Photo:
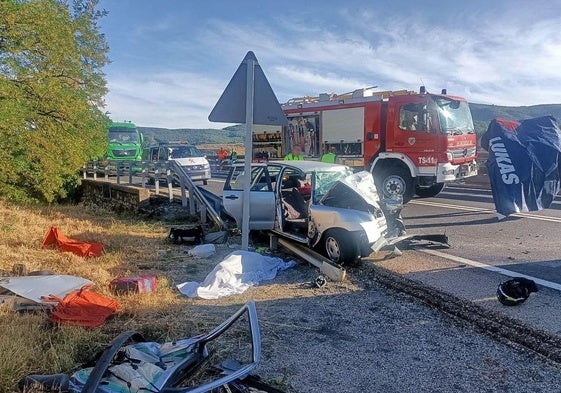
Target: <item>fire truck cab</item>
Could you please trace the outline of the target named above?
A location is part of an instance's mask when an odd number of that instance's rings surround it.
[[[341,95],[331,94],[321,94],[317,97],[304,97],[290,100],[282,107],[290,123],[284,131],[284,150],[289,151],[294,144],[302,145],[308,157],[319,157],[334,147],[337,153],[339,163],[355,167],[362,167],[372,172],[380,195],[387,197],[401,196],[406,204],[415,194],[421,197],[433,197],[441,191],[445,182],[460,180],[477,174],[476,136],[468,103],[464,98],[447,95],[444,89],[441,94],[428,94],[422,86],[418,94],[410,91],[376,92],[371,89],[361,89]]]

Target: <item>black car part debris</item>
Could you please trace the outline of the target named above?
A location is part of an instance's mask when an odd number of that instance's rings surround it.
[[[521,304],[527,300],[531,293],[538,291],[537,284],[532,280],[521,277],[517,277],[500,283],[497,289],[497,297],[500,303],[507,306],[513,306]]]
[[[314,283],[317,288],[321,288],[327,285],[327,277],[324,276],[324,275],[320,275],[315,278]]]

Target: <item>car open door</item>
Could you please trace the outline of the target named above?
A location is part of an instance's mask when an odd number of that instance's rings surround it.
[[[252,168],[251,176],[250,207],[250,220],[249,227],[253,230],[268,230],[273,229],[275,218],[275,196],[267,167],[263,166],[256,166]],[[235,219],[239,228],[241,228],[242,221],[243,199],[243,191],[245,174],[243,166],[233,166],[225,183],[223,193],[223,204],[225,211]]]

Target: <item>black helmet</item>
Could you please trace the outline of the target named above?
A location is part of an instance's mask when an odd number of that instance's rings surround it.
[[[521,277],[515,277],[515,278],[502,282],[497,289],[497,297],[500,303],[507,306],[514,306],[522,303],[529,297],[530,293],[539,291],[538,290],[536,283],[532,280]]]

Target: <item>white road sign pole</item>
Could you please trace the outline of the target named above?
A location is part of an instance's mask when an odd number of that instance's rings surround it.
[[[249,246],[250,209],[251,163],[253,158],[252,149],[252,138],[253,124],[261,125],[288,126],[287,119],[266,77],[253,52],[249,51],[231,79],[209,116],[209,120],[213,122],[219,122],[243,124],[245,121],[245,160],[244,171],[245,175],[242,199],[242,249],[247,250]]]
[[[252,137],[254,102],[254,72],[255,60],[252,58],[247,58],[247,79],[246,102],[245,144],[244,163],[244,181],[242,214],[243,218],[242,223],[242,250],[248,250],[249,244],[250,202],[251,176],[251,164],[253,156],[252,151]]]

